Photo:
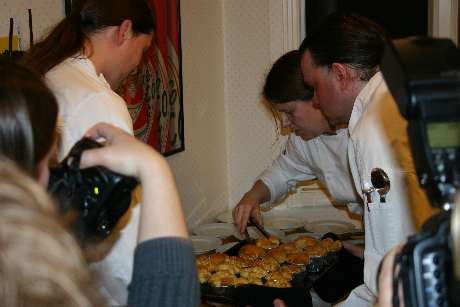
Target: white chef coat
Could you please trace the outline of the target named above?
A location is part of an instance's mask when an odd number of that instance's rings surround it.
[[[90,127],[99,122],[105,122],[115,125],[133,135],[133,128],[132,121],[124,101],[121,97],[112,90],[102,74],[97,75],[94,65],[88,58],[81,56],[75,56],[67,59],[49,71],[44,78],[56,97],[59,105],[59,127],[61,135],[61,141],[59,151],[59,159],[63,158],[74,144],[79,140]],[[126,305],[127,297],[127,287],[131,279],[134,252],[137,242],[140,206],[136,206],[125,216],[126,226],[121,231],[120,236],[106,257],[101,261],[91,264],[90,268],[96,277],[96,283],[101,286],[101,291],[108,298],[111,305]]]
[[[262,204],[266,207],[284,195],[300,181],[317,178],[326,187],[333,198],[338,201],[347,204],[353,204],[361,203],[361,199],[356,192],[351,174],[349,170],[347,149],[348,143],[348,133],[347,129],[340,129],[333,135],[322,135],[307,141],[303,140],[301,137],[291,133],[287,142],[280,155],[273,161],[272,165],[263,172],[258,178],[266,185],[270,192],[270,200],[268,204]]]
[[[377,73],[366,85],[359,94],[355,101],[348,128],[350,136],[348,148],[350,167],[356,188],[364,201],[365,244],[364,284],[354,290],[348,299],[343,302],[340,306],[371,306],[375,298],[377,269],[381,260],[387,251],[407,238],[414,230],[409,208],[409,202],[405,174],[415,174],[415,170],[400,167],[401,154],[410,156],[410,150],[407,138],[406,123],[400,115],[383,79],[381,73]],[[372,186],[371,179],[371,171],[375,168],[381,168],[388,176],[391,186],[386,198],[386,202],[380,202],[380,195],[374,191],[369,202],[363,191]],[[392,148],[399,148],[398,157]]]

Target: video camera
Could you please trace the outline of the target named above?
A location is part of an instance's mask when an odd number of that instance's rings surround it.
[[[399,306],[401,298],[406,306],[460,306],[460,300],[460,245],[459,208],[454,203],[460,184],[460,51],[451,40],[420,37],[412,37],[388,42],[381,63],[381,70],[390,91],[397,103],[401,114],[405,117],[408,123],[408,133],[417,173],[420,183],[425,189],[433,207],[441,208],[441,212],[430,219],[423,225],[421,232],[410,237],[395,261],[393,281],[393,306]],[[399,295],[402,288],[403,300]]]
[[[50,169],[50,176],[48,190],[58,203],[61,214],[69,218],[72,230],[81,243],[96,242],[107,237],[130,206],[132,190],[139,184],[136,179],[113,172],[106,168],[101,166],[80,169],[80,159],[84,150],[102,147],[103,145],[88,138],[83,138],[73,146],[68,155],[58,166]]]

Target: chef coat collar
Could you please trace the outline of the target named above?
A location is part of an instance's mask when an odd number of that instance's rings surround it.
[[[349,122],[348,128],[351,135],[353,132],[354,128],[361,117],[367,105],[372,99],[369,99],[370,97],[377,88],[384,80],[381,72],[377,72],[367,83],[364,87],[360,92],[355,100],[351,116]]]

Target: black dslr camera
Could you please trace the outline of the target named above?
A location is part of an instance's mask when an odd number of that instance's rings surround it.
[[[88,138],[83,138],[73,146],[68,155],[58,166],[50,169],[50,176],[48,190],[57,201],[61,213],[70,219],[72,229],[81,243],[100,241],[109,235],[119,220],[128,209],[130,205],[132,192],[138,183],[136,179],[113,172],[104,167],[98,166],[84,169],[80,169],[80,161],[82,152],[87,149],[102,147],[99,143]]]
[[[398,306],[403,299],[405,306],[460,306],[460,289],[459,285],[460,271],[454,272],[460,264],[460,243],[458,238],[460,231],[456,225],[460,222],[455,216],[459,213],[460,208],[455,206],[455,198],[460,185],[460,52],[451,40],[418,37],[396,40],[387,45],[381,63],[381,69],[389,89],[398,104],[400,112],[408,121],[408,133],[418,176],[421,184],[425,189],[432,205],[442,210],[426,222],[421,232],[409,238],[407,243],[395,260],[393,282],[393,306]],[[401,287],[404,298],[399,297]]]

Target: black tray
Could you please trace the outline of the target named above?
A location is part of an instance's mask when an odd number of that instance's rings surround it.
[[[277,298],[282,299],[288,307],[307,307],[312,306],[310,293],[306,289],[300,288],[274,288],[265,286],[253,285],[245,285],[237,287],[214,287],[208,284],[202,284],[201,289],[202,299],[205,301],[218,303],[236,306],[273,307],[273,300]]]
[[[215,287],[207,283],[201,285],[201,296],[204,301],[220,303],[235,306],[251,306],[258,307],[273,306],[273,300],[277,298],[282,299],[285,303],[287,307],[295,307],[300,306],[304,307],[312,306],[309,290],[313,287],[316,281],[318,280],[332,268],[338,260],[339,252],[331,253],[327,256],[327,260],[319,267],[307,267],[304,271],[294,274],[292,281],[292,287],[288,288],[278,288],[256,285],[244,285],[236,287],[232,286]],[[238,255],[239,249],[244,245],[249,244],[243,240],[224,253],[230,256],[234,256]]]

